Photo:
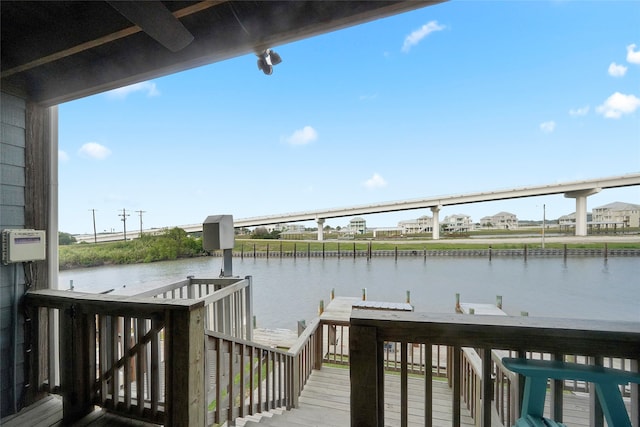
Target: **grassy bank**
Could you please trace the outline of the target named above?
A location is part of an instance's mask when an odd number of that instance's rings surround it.
[[[159,236],[144,235],[139,239],[117,242],[92,244],[86,243],[60,246],[60,260],[59,265],[61,270],[105,265],[143,263],[207,255],[202,249],[202,239],[188,236],[184,230],[174,228]],[[365,241],[312,241],[245,239],[237,238],[235,242],[234,253],[250,255],[254,252],[287,253],[297,252],[348,251],[367,251],[371,245],[371,251],[381,251],[408,250],[412,251],[435,250],[467,250],[492,248],[497,250],[504,249],[523,249],[525,245],[514,238],[513,242],[479,243],[471,243],[452,240],[432,242],[419,241],[391,242],[369,240]],[[640,249],[640,243],[632,242],[612,242],[606,244],[608,250],[623,249]],[[603,249],[605,243],[566,243],[567,249]],[[545,243],[545,249],[563,249],[566,245],[562,243]],[[527,243],[527,249],[533,250],[541,248],[541,243]]]

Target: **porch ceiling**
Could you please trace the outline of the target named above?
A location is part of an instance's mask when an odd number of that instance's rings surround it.
[[[405,1],[160,1],[134,2],[80,1],[2,1],[0,2],[1,22],[1,86],[3,90],[26,98],[46,106],[53,105],[137,82],[242,55],[388,16],[438,3],[443,0]],[[171,23],[177,24],[173,17],[158,15],[158,9],[168,9],[194,39],[187,46],[174,52],[156,40],[166,35],[149,36],[152,32],[144,21],[128,19],[116,9],[120,2],[139,9],[143,19],[152,17],[150,25],[162,33],[170,31]],[[168,37],[169,41],[182,38],[178,35]]]

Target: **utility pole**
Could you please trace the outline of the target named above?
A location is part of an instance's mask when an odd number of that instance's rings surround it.
[[[95,209],[90,209],[91,212],[92,210],[93,222],[94,239],[94,243],[97,243],[96,223],[95,218]]]
[[[545,249],[545,238],[546,218],[546,204],[543,204],[543,212],[542,231],[542,249]]]
[[[139,214],[140,224],[140,232],[139,237],[143,236],[142,235],[143,226],[142,215],[144,213],[146,213],[146,211],[138,210],[140,211],[135,211]]]
[[[125,242],[126,240],[126,217],[127,217],[131,214],[127,214],[125,209],[123,208],[122,210],[122,214],[119,214],[117,215],[122,217],[121,221],[123,221],[124,237]]]

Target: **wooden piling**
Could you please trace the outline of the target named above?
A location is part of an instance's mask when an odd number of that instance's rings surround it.
[[[242,243],[241,246],[241,259],[245,258],[244,257],[244,243]]]
[[[489,261],[493,260],[492,259],[492,247],[490,244],[488,249],[489,257]]]
[[[398,248],[396,244],[395,249],[395,261],[397,261],[398,257]]]
[[[271,245],[267,244],[266,249],[266,258],[269,259],[270,251],[270,246]]]
[[[297,245],[298,244],[294,243],[294,247],[293,252],[294,259],[298,258],[297,257]]]
[[[356,244],[354,241],[353,246],[353,258],[356,259]]]
[[[563,257],[566,262],[567,256],[567,244],[564,244],[563,247]]]
[[[366,301],[367,297],[366,292],[366,288],[362,288],[362,300],[365,301]]]
[[[338,259],[340,259],[340,242],[338,242],[337,245]]]
[[[528,248],[527,244],[524,244],[524,259],[526,262],[528,253]]]
[[[606,243],[604,243],[604,259],[606,260],[608,257],[608,244]]]
[[[319,307],[319,315],[322,315],[324,311],[324,300],[320,300]]]
[[[280,242],[279,249],[280,255],[281,260],[283,256],[282,243],[283,242]]]
[[[325,259],[325,244],[323,241],[322,246],[322,258]]]
[[[330,296],[331,296],[331,300],[333,300],[335,297],[335,288],[332,288]]]
[[[406,292],[406,303],[410,304],[411,302],[410,292],[408,289]]]
[[[310,243],[308,243],[307,246],[307,258],[310,258]]]
[[[256,258],[256,245],[254,242],[253,247],[253,257]]]
[[[502,297],[501,295],[497,295],[496,298],[496,304],[497,308],[502,309]]]
[[[456,300],[455,307],[456,312],[461,313],[462,311],[460,305],[460,293],[456,293],[455,296]]]

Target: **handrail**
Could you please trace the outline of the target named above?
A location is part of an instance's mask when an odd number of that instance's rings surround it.
[[[362,425],[375,426],[384,424],[384,388],[382,350],[384,341],[391,341],[448,345],[454,347],[452,368],[455,378],[460,378],[461,360],[461,347],[470,347],[479,349],[482,360],[482,388],[481,426],[491,426],[492,378],[491,349],[513,350],[519,355],[528,351],[558,354],[579,354],[599,359],[603,356],[627,358],[637,360],[640,354],[640,323],[590,320],[574,320],[546,318],[498,316],[470,316],[405,312],[384,312],[359,310],[352,313],[349,350],[351,365],[351,424],[355,426]],[[454,426],[460,424],[459,396],[460,392],[460,381],[455,380],[452,410]],[[402,390],[402,401],[406,401],[406,390]],[[406,416],[400,422],[406,426]],[[637,394],[633,401],[637,404]]]

